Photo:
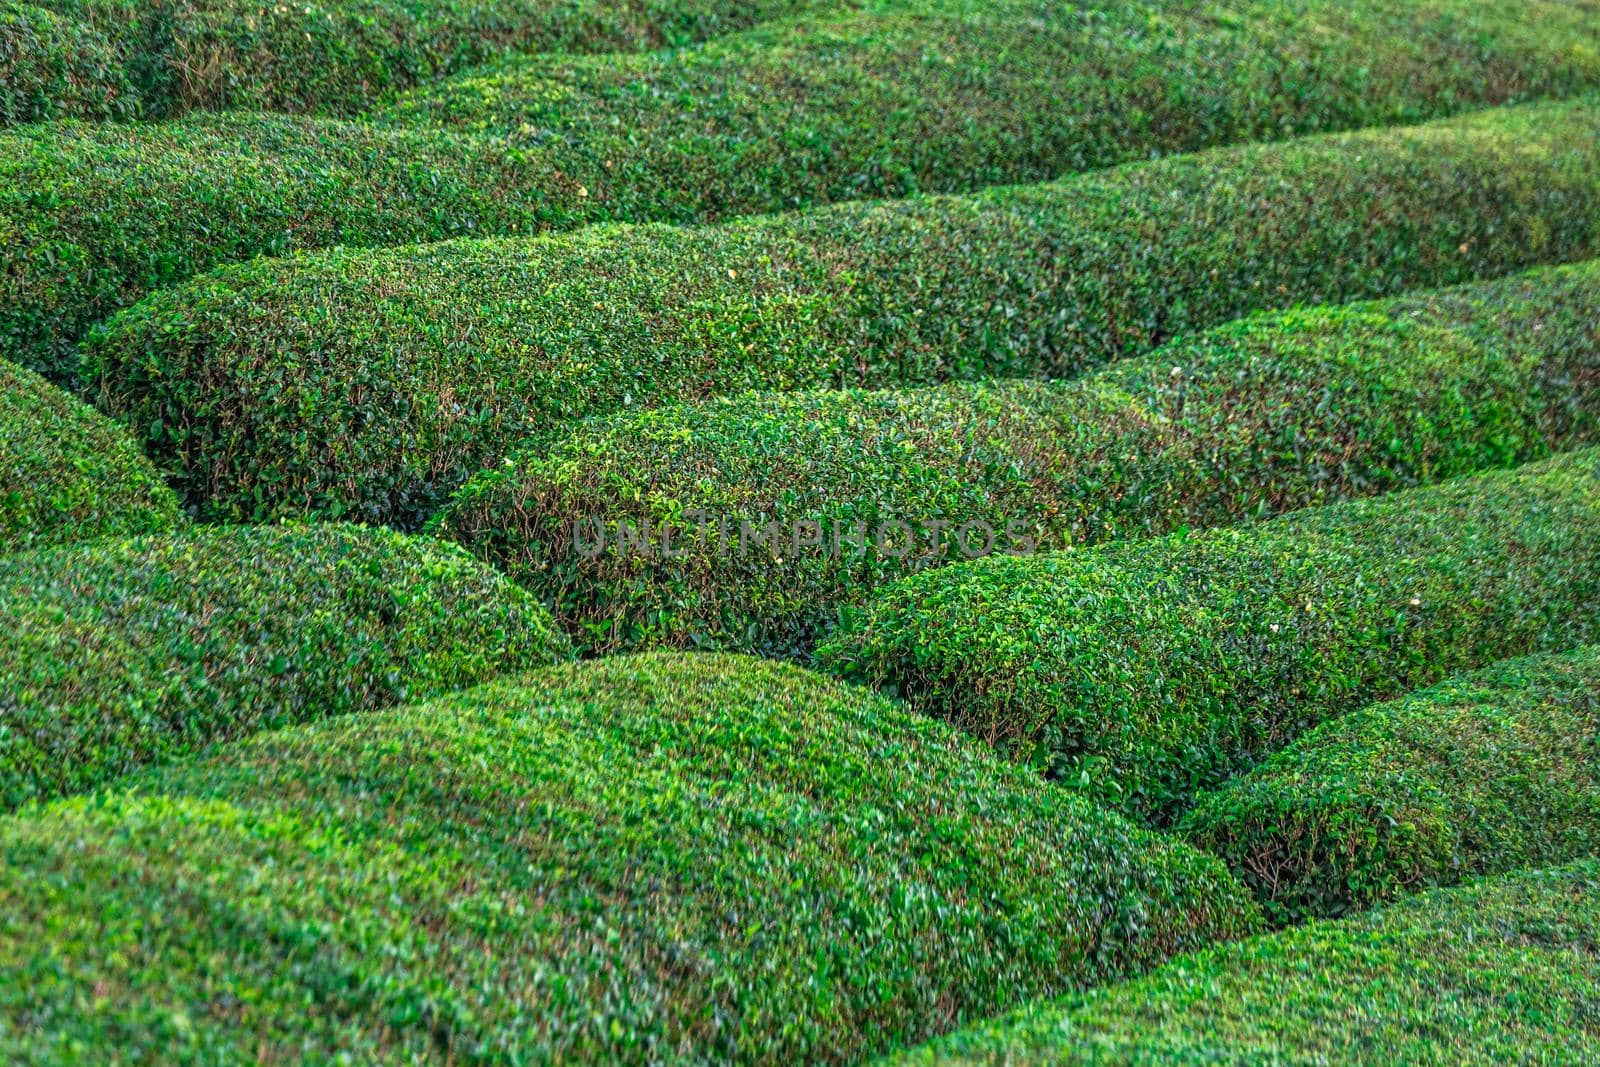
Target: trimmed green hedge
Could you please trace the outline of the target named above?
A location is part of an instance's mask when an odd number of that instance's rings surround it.
[[[427,131],[384,130],[365,124],[230,113],[157,124],[54,123],[0,131],[0,351],[60,382],[75,379],[77,340],[90,325],[154,290],[182,281],[221,263],[337,244],[379,245],[480,233],[531,232],[570,218],[559,175],[522,173],[517,150],[490,141]]]
[[[1421,121],[1477,107],[1600,88],[1600,26],[1590,13],[1550,0],[1448,0],[1421,5],[1380,0],[1227,0],[1201,4],[1169,0],[1076,6],[1054,0],[904,0],[868,10],[770,23],[690,49],[627,55],[519,57],[417,90],[380,113],[380,118],[506,136],[553,159],[615,217],[688,221],[736,213],[785,210],[830,201],[962,191],[1003,183],[1035,182],[1160,154],[1335,130]]]
[[[515,586],[453,547],[386,531],[343,526],[291,526],[198,530],[188,534],[103,541],[0,557],[0,808],[96,786],[131,768],[282,723],[376,707],[477,683],[496,674],[567,658],[571,648],[545,612]]]
[[[771,661],[677,655],[603,660],[545,671],[397,711],[332,719],[223,747],[202,760],[142,776],[123,794],[67,801],[0,822],[0,1051],[22,1060],[73,1047],[92,1057],[154,1049],[162,1059],[441,1059],[462,1062],[831,1062],[859,1058],[1046,995],[1153,965],[1175,953],[1260,929],[1255,903],[1216,859],[1146,832],[1000,762],[950,729],[862,691]]]
[[[976,554],[1032,545],[1055,548],[1213,525],[1523,462],[1600,439],[1600,261],[1382,302],[1276,313],[1236,322],[1072,381],[963,384],[896,391],[747,395],[597,419],[564,436],[523,449],[461,488],[429,529],[462,543],[533,591],[589,652],[652,646],[741,648],[801,656],[837,613],[895,577]],[[777,534],[738,546],[743,524],[777,524]],[[907,522],[916,543],[906,549],[902,530],[879,550],[875,534]],[[649,530],[648,548],[622,537]]]
[[[684,43],[806,8],[806,0],[576,0],[499,0],[491,5],[460,0],[331,0],[315,3],[261,3],[254,0],[36,0],[37,7],[5,1],[0,8],[0,83],[6,82],[8,54],[21,70],[12,90],[19,106],[0,110],[0,118],[19,122],[72,117],[105,118],[104,97],[115,99],[120,110],[152,118],[196,108],[226,108],[353,114],[381,97],[512,50],[603,51]]]
[[[997,557],[928,571],[891,585],[817,651],[820,661],[840,673],[897,689],[916,709],[948,719],[1087,793],[1159,822],[1180,813],[1192,795],[1249,766],[1323,719],[1508,656],[1569,647],[1600,636],[1600,450],[1592,449],[1521,468],[1307,510],[1261,524],[1024,557]]]
[[[1487,113],[1419,127],[1204,153],[975,196],[850,205],[705,228],[619,227],[530,240],[473,241],[374,251],[342,251],[230,267],[153,296],[100,329],[85,354],[100,406],[136,427],[183,497],[207,518],[231,520],[308,513],[414,526],[456,486],[527,438],[568,417],[746,389],[905,384],[990,375],[1062,374],[1161,344],[1174,334],[1294,301],[1336,301],[1507,273],[1539,261],[1584,258],[1600,247],[1600,109],[1562,104]]]
[[[1441,115],[1496,101],[1600,87],[1600,28],[1562,3],[1539,0],[1540,22],[1530,22],[1527,0],[1442,0],[1404,15],[1304,0],[1318,30],[1286,18],[1283,0],[1226,13],[1066,15],[1055,2],[1015,0],[975,21],[948,12],[972,4],[918,0],[915,11],[772,29],[716,54],[540,59],[530,84],[478,78],[411,105],[457,125],[485,129],[516,118],[472,120],[468,111],[504,107],[506,94],[543,105],[514,140],[455,129],[410,128],[407,109],[386,129],[314,119],[229,115],[158,124],[37,126],[0,133],[0,341],[18,360],[61,381],[73,371],[72,347],[89,325],[153,290],[222,263],[304,249],[526,233],[615,219],[695,221],[840,197],[919,190],[956,192],[1003,181],[1029,180],[1207,144]],[[796,71],[840,50],[821,77],[836,89],[804,107],[817,88]],[[1594,138],[1575,128],[1571,148]]]
[[[1545,865],[1600,851],[1600,645],[1572,653],[1512,660],[1390,703],[1380,704],[1325,723],[1244,776],[1201,798],[1182,824],[1182,833],[1198,846],[1222,857],[1245,878],[1274,915],[1286,922],[1310,915],[1337,915],[1426,886],[1449,884],[1463,877]]]
[[[0,554],[88,538],[169,531],[183,522],[176,499],[125,430],[31,372],[0,359]]]
[[[1026,1010],[893,1059],[893,1063],[986,1064],[1405,1064],[1417,1067],[1501,1067],[1509,1063],[1582,1064],[1600,1061],[1595,994],[1600,981],[1600,862],[1586,861],[1548,871],[1525,873],[1432,893],[1350,920],[1319,923],[1185,957],[1143,979]]]
[[[137,93],[128,82],[123,61],[98,34],[80,23],[38,6],[0,0],[0,127],[69,115],[97,119],[130,118],[140,110]]]
[[[119,0],[3,0],[0,16],[0,119],[16,122],[125,114],[154,118],[202,107],[352,115],[412,86],[424,87],[399,110],[521,132],[538,126],[553,91],[605,106],[604,94],[634,94],[642,117],[670,96],[731,132],[742,119],[755,134],[773,115],[757,98],[774,91],[806,108],[812,92],[848,115],[876,103],[892,124],[941,95],[959,113],[977,97],[992,108],[991,130],[1017,115],[1008,87],[1051,91],[1061,104],[1089,118],[1115,113],[1128,132],[1169,142],[1212,126],[1248,123],[1269,134],[1390,122],[1593,86],[1600,71],[1600,40],[1585,10],[1554,0],[1438,0],[1424,9],[1371,2],[1330,5],[1324,0],[1232,0],[1200,6],[1163,0],[1080,9],[1054,0],[900,0],[868,4],[864,15],[843,14],[858,4],[796,0],[659,2],[655,0],[521,0],[489,6],[419,0],[339,0],[331,4],[263,6],[224,0],[184,3]],[[822,13],[720,50],[677,49],[644,58],[562,55],[685,45],[802,12]],[[841,134],[847,144],[860,143],[874,123],[835,125],[808,107],[810,121],[791,129],[790,141]],[[431,102],[434,80],[493,56],[555,52],[468,75]],[[962,122],[946,120],[930,129],[947,135]],[[734,134],[717,147],[743,147]],[[1101,126],[1098,141],[1120,139]],[[961,82],[940,67],[964,69]]]

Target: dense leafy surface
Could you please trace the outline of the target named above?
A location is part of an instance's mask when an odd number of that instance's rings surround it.
[[[1194,793],[1255,762],[1321,720],[1508,656],[1567,648],[1600,635],[1600,450],[1590,449],[1526,467],[1294,513],[1259,525],[1025,557],[998,557],[929,571],[891,585],[841,634],[819,649],[819,657],[841,673],[896,687],[915,708],[945,718],[1042,766],[1064,782],[1158,821],[1180,812]]]
[[[1023,103],[998,99],[1005,88],[1047,93],[1092,123],[1115,117],[1130,133],[1168,140],[1222,123],[1259,136],[1336,124],[1371,124],[1594,85],[1600,64],[1591,6],[1547,0],[1441,0],[1426,6],[1316,0],[1235,0],[1074,5],[1052,0],[893,0],[882,2],[581,0],[571,4],[524,0],[487,5],[409,0],[337,0],[309,5],[107,0],[8,0],[0,9],[0,123],[71,117],[165,116],[195,108],[231,107],[328,114],[356,112],[414,84],[425,98],[407,108],[514,131],[537,130],[553,93],[576,96],[625,87],[645,112],[661,97],[674,96],[728,132],[740,118],[758,135],[774,109],[757,103],[763,91],[801,102],[811,121],[782,129],[860,142],[880,130],[882,144],[926,130],[906,116],[942,96],[958,110],[974,98],[991,103],[989,128],[1001,128]],[[686,49],[633,58],[626,51],[712,38],[770,19],[805,11],[822,14],[720,48]],[[506,70],[471,73],[430,103],[434,79],[500,53],[602,53],[621,49],[624,55],[514,58]],[[731,135],[712,140],[712,122],[701,122],[705,147],[736,161],[749,142]],[[854,126],[839,122],[877,103],[891,104]]]
[[[894,391],[749,395],[597,419],[572,433],[519,450],[499,469],[473,478],[438,518],[437,528],[532,589],[586,649],[717,645],[803,655],[818,630],[888,580],[989,549],[1054,548],[1223,523],[1535,459],[1600,437],[1600,261],[1384,302],[1268,314],[1227,325],[1072,381],[965,384]]]
[[[351,716],[247,740],[135,782],[131,793],[56,804],[0,823],[0,1049],[28,1059],[78,1049],[196,1059],[323,1056],[602,1060],[832,1061],[882,1050],[1048,993],[1149,965],[1176,952],[1256,929],[1254,903],[1215,859],[1143,832],[999,761],[946,726],[905,712],[870,693],[758,659],[678,656],[608,659],[544,672],[388,713]],[[90,989],[117,991],[83,1010]]]
[[[0,1061],[854,1062],[1033,1004],[923,1055],[1143,1062],[1600,1060],[1600,870],[1593,863],[1479,885],[1226,948],[1277,920],[1341,913],[1412,890],[1595,850],[1597,688],[1600,625],[1600,449],[1464,480],[1593,441],[1600,419],[1600,261],[1503,276],[1600,252],[1600,0],[685,0],[0,0],[0,559]],[[582,662],[542,599],[588,651],[699,645],[802,656],[835,621],[819,662],[886,695],[769,661],[678,652]],[[446,533],[470,547],[340,524],[184,528],[181,507],[211,522],[348,517]],[[653,524],[650,554],[580,551],[582,522]],[[703,520],[755,524],[757,544],[682,552]],[[982,550],[1052,549],[943,568],[980,518]],[[104,417],[43,382],[86,389]]]
[[[965,190],[1006,182],[1037,181],[1159,154],[1345,128],[1415,122],[1472,107],[1600,87],[1600,25],[1593,10],[1547,0],[1445,0],[1424,5],[1376,0],[1166,0],[1073,4],[1052,0],[908,0],[855,11],[779,21],[690,49],[642,54],[521,57],[413,92],[378,118],[510,137],[538,160],[582,183],[594,208],[613,217],[697,220],[733,212],[776,211],[823,201]]]
[[[1349,299],[1506,273],[1534,262],[1591,255],[1600,236],[1600,110],[1560,103],[1414,127],[1175,157],[1063,181],[963,197],[851,205],[701,228],[610,227],[539,239],[460,242],[378,251],[344,251],[231,267],[155,295],[112,321],[87,351],[101,404],[134,426],[188,501],[209,518],[236,520],[305,512],[415,525],[467,476],[558,420],[615,408],[740,390],[913,383],[985,375],[1065,374],[1267,306]]]
[[[1437,116],[1500,100],[1600,86],[1600,22],[1564,3],[1538,2],[1544,20],[1529,30],[1527,2],[1442,0],[1450,12],[1385,16],[1373,2],[1354,12],[1325,0],[1241,2],[1165,14],[1083,12],[1046,0],[1008,0],[998,8],[959,0],[927,0],[897,14],[861,14],[842,22],[783,24],[710,54],[546,59],[408,101],[387,125],[235,114],[152,124],[44,124],[0,133],[0,341],[17,345],[12,357],[58,377],[70,374],[72,346],[88,325],[149,292],[221,263],[330,245],[367,246],[475,235],[518,234],[613,219],[686,221],[909,190],[962,192],[981,184],[1053,178],[1071,171],[1218,143]],[[1171,77],[1192,74],[1218,97],[1191,99]],[[1314,15],[1321,30],[1309,36],[1292,12]],[[411,127],[419,114],[450,128]]]
[[[0,807],[94,786],[132,767],[272,725],[380,706],[473,684],[503,671],[541,665],[570,655],[570,647],[545,613],[515,586],[450,546],[386,531],[331,525],[199,530],[186,534],[104,541],[0,557]]]
[[[1340,914],[1423,887],[1450,883],[1465,876],[1545,865],[1600,851],[1600,647],[1590,646],[1573,653],[1517,659],[1447,681],[1435,688],[1326,722],[1252,772],[1201,798],[1182,826],[1186,838],[1229,861],[1279,918]]]
[[[172,123],[134,125],[67,122],[0,131],[0,350],[59,381],[73,378],[76,340],[89,325],[147,293],[224,262],[336,244],[372,246],[477,233],[540,230],[562,200],[531,189],[509,146],[446,134],[382,129],[351,122],[311,122],[276,115],[210,115]]]
[[[1600,978],[1600,863],[1588,861],[1545,872],[1525,873],[1434,892],[1354,919],[1319,923],[1184,958],[1143,979],[1093,992],[964,1032],[895,1061],[902,1063],[1217,1065],[1409,1064],[1418,1067],[1500,1067],[1511,1062],[1577,1066],[1600,1061],[1595,995]]]
[[[0,553],[102,536],[159,532],[181,524],[177,500],[124,429],[31,372],[0,359]]]
[[[266,3],[249,0],[0,0],[0,74],[0,123],[76,117],[158,116],[194,108],[234,107],[297,112],[352,112],[382,96],[510,50],[595,51],[683,42],[804,9],[804,0],[495,0],[320,0],[314,3]]]
[[[139,97],[129,82],[122,58],[91,28],[51,10],[25,3],[0,0],[0,127],[58,115],[68,115],[102,119],[129,118],[139,113]]]

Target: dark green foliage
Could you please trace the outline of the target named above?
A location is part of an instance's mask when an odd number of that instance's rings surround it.
[[[1280,920],[1344,913],[1424,887],[1451,883],[1463,877],[1545,865],[1600,851],[1600,645],[1572,653],[1512,660],[1390,703],[1380,704],[1325,723],[1248,774],[1201,798],[1181,825],[1186,838],[1229,861]]]
[[[1013,550],[1021,536],[1050,549],[1213,525],[1529,461],[1600,437],[1600,261],[1382,302],[1275,313],[1236,322],[1072,381],[963,384],[894,391],[748,395],[600,418],[560,438],[526,447],[462,488],[431,528],[506,571],[548,604],[585,649],[714,645],[804,656],[818,630],[890,579],[979,552]],[[872,533],[898,520],[918,534],[910,552],[878,551]],[[776,522],[779,534],[740,551],[740,529]],[[620,545],[619,531],[650,531],[649,549]],[[864,528],[859,548],[833,533]],[[795,546],[813,530],[821,544]],[[936,547],[933,523],[947,524]]]
[[[771,23],[685,50],[617,55],[519,57],[413,92],[379,117],[510,136],[581,182],[612,217],[699,220],[732,212],[778,211],[825,201],[885,197],[1055,179],[1067,173],[1222,144],[1430,119],[1476,106],[1577,92],[1600,85],[1600,24],[1591,12],[1548,0],[1444,0],[1423,5],[1375,0],[1157,0],[1081,6],[1053,0],[910,0],[857,11]]]
[[[1185,957],[1142,979],[1034,1008],[950,1037],[892,1061],[901,1064],[1273,1065],[1362,1064],[1425,1067],[1501,1067],[1510,1063],[1581,1066],[1600,1062],[1600,1039],[1595,992],[1600,986],[1600,862],[1586,861],[1549,871],[1525,873],[1432,893],[1351,920],[1319,923]]]
[[[181,520],[175,495],[162,481],[125,430],[31,372],[0,359],[0,553],[103,536],[160,532],[178,526]]]
[[[1159,822],[1181,813],[1195,791],[1215,786],[1328,717],[1511,655],[1569,648],[1600,635],[1600,450],[1590,449],[1534,465],[1298,512],[1263,524],[1026,557],[997,557],[928,571],[891,585],[817,653],[835,671],[898,689],[914,708],[951,720],[1085,792]]]
[[[478,232],[530,232],[569,215],[558,206],[569,198],[541,191],[539,177],[519,172],[512,148],[446,134],[377,129],[366,125],[255,115],[223,115],[159,124],[135,125],[66,122],[0,131],[0,345],[17,360],[60,381],[73,378],[76,339],[87,326],[154,289],[173,284],[222,262],[336,244],[367,245],[434,239]]]
[[[385,531],[343,526],[291,526],[197,530],[189,534],[104,541],[0,557],[0,807],[93,787],[133,767],[274,725],[385,705],[477,683],[498,673],[567,658],[571,648],[546,614],[515,586],[451,546]]]
[[[5,82],[7,54],[22,68],[21,108],[0,109],[0,121],[106,116],[105,97],[117,101],[120,110],[152,118],[201,107],[351,114],[386,95],[511,50],[602,51],[683,43],[805,8],[804,0],[579,0],[570,3],[557,0],[331,0],[313,3],[264,3],[247,0],[39,0],[36,7],[0,0],[0,85]]]
[[[92,1058],[327,1060],[344,1051],[356,1062],[825,1062],[855,1059],[1025,1002],[1152,965],[1176,953],[1259,929],[1255,904],[1218,862],[1034,780],[948,729],[865,692],[763,660],[685,655],[611,659],[549,670],[397,711],[346,717],[250,739],[136,780],[128,793],[60,802],[0,822],[0,1052],[31,1063],[73,1047]]]
[[[100,404],[135,428],[185,499],[209,518],[232,520],[309,513],[415,525],[453,488],[524,440],[567,418],[623,407],[746,390],[908,384],[989,375],[1066,375],[1117,356],[1147,351],[1178,333],[1295,301],[1338,301],[1507,273],[1535,262],[1591,255],[1600,236],[1600,110],[1567,103],[1489,113],[1418,127],[1176,157],[1067,180],[964,197],[851,205],[701,228],[613,227],[537,239],[458,242],[378,251],[342,251],[228,268],[153,296],[100,331],[86,353]]]
[[[1600,87],[1600,21],[1558,0],[1438,0],[1424,9],[1315,0],[1174,4],[1086,13],[1051,0],[919,0],[863,14],[780,24],[701,53],[542,58],[408,99],[384,130],[318,119],[240,115],[85,130],[73,125],[19,129],[0,137],[0,339],[20,361],[60,379],[71,374],[72,345],[89,325],[150,291],[221,263],[330,245],[365,246],[561,229],[603,220],[709,221],[729,214],[792,208],[826,199],[920,191],[959,192],[1227,142],[1434,117],[1501,101]],[[336,65],[272,67],[291,76],[336,77]],[[945,256],[970,260],[970,247],[954,229]],[[968,236],[1006,244],[1006,229]],[[1594,140],[1592,132],[1574,128],[1573,147]],[[453,129],[410,128],[419,116]],[[299,21],[299,5],[273,17]],[[798,7],[806,0],[772,0],[773,7]]]
[[[122,61],[93,30],[44,8],[0,0],[0,127],[69,115],[99,119],[126,117],[138,113],[137,95],[128,83]]]

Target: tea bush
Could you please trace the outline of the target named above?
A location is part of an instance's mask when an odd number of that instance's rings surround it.
[[[0,556],[0,807],[94,787],[138,766],[284,723],[369,709],[473,684],[504,672],[570,657],[570,646],[544,611],[513,585],[452,546],[386,531],[336,525],[194,530],[189,533],[106,541]]]
[[[1124,162],[1225,144],[1422,121],[1469,109],[1600,89],[1600,28],[1589,14],[1562,3],[1452,0],[1427,5],[1311,0],[1238,0],[1077,5],[1051,0],[902,0],[768,23],[691,48],[649,53],[519,56],[416,90],[375,115],[380,120],[509,137],[578,179],[611,217],[687,221],[847,200],[969,190],[1002,183],[1036,182]]]
[[[1446,884],[1469,876],[1544,865],[1600,852],[1600,646],[1569,653],[1512,660],[1324,723],[1251,772],[1200,798],[1181,827],[1187,839],[1229,861],[1276,916],[1288,921],[1310,915],[1337,915],[1425,887]]]
[[[139,114],[139,98],[127,78],[124,61],[102,38],[87,27],[46,8],[3,0],[0,4],[0,112],[0,127],[66,115],[98,119],[128,118]]]
[[[1307,2],[1318,29],[1284,16],[1280,0],[1217,13],[1183,4],[1106,14],[1041,0],[1008,0],[1000,7],[946,1],[819,21],[789,22],[705,54],[544,58],[417,96],[375,123],[233,113],[157,123],[59,123],[0,130],[0,341],[15,359],[63,381],[73,373],[73,346],[89,326],[150,292],[227,262],[334,246],[376,246],[468,236],[518,235],[608,221],[703,222],[837,199],[919,192],[967,192],[981,185],[1053,179],[1070,172],[1237,141],[1440,117],[1489,104],[1600,89],[1600,23],[1562,1],[1438,0],[1427,7]],[[279,18],[324,20],[327,9],[293,7]],[[1561,148],[1577,153],[1594,135],[1576,128]],[[330,67],[273,67],[291,77],[318,76]]]
[[[1503,274],[1535,263],[1593,255],[1600,232],[1600,110],[1565,104],[1485,114],[1425,126],[1175,157],[1053,183],[962,197],[851,205],[696,229],[653,227],[593,228],[569,235],[332,252],[231,267],[156,294],[108,323],[85,351],[97,403],[135,428],[187,503],[213,521],[309,514],[417,526],[467,477],[566,419],[620,408],[743,390],[914,384],[979,376],[1068,375],[1118,356],[1146,352],[1178,334],[1295,301],[1340,301]]]
[[[960,1033],[890,1062],[960,1064],[1343,1063],[1408,1064],[1420,1067],[1492,1067],[1513,1062],[1580,1064],[1600,1059],[1592,993],[1600,982],[1600,862],[1588,860],[1552,870],[1518,874],[1431,893],[1348,920],[1322,922],[1186,957],[1139,981],[1093,991]]]
[[[104,536],[161,532],[183,523],[176,500],[126,430],[31,372],[0,359],[0,553]]]
[[[204,759],[142,775],[123,793],[35,808],[0,823],[0,1051],[27,1061],[61,1048],[128,1057],[149,1048],[164,1058],[633,1062],[837,1062],[879,1052],[1026,1001],[1153,965],[1172,954],[1259,929],[1256,905],[1217,860],[1149,833],[1003,764],[952,730],[855,688],[762,660],[677,655],[603,660],[547,670],[395,711],[342,717],[222,746]],[[117,998],[90,999],[94,988],[118,988]]]
[[[1567,649],[1600,636],[1600,450],[1590,449],[1524,467],[1297,512],[1262,524],[1024,557],[997,557],[928,571],[890,585],[817,652],[821,661],[842,674],[897,689],[915,709],[945,718],[1025,759],[1067,784],[1157,822],[1181,814],[1196,792],[1222,783],[1326,718],[1510,656]]]
[[[1061,382],[1010,381],[883,391],[746,395],[606,417],[512,453],[499,468],[473,477],[438,516],[432,529],[496,565],[536,594],[586,649],[722,646],[802,657],[839,612],[897,577],[982,552],[1064,547],[1226,523],[1523,462],[1600,439],[1600,261],[1384,301],[1265,314],[1213,329],[1080,378]]]
[[[155,118],[196,108],[354,114],[382,97],[509,51],[605,51],[684,43],[806,8],[803,0],[693,0],[662,4],[653,0],[503,0],[491,5],[454,0],[335,0],[317,3],[267,4],[233,0],[42,0],[30,4],[0,3],[0,62],[9,57],[20,73],[0,82],[0,121],[23,122],[76,117],[104,118],[109,112]]]

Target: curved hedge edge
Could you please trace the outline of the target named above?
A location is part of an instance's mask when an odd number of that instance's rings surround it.
[[[146,294],[225,263],[330,246],[378,246],[470,236],[523,234],[614,220],[692,222],[912,192],[964,192],[1217,145],[1434,118],[1492,105],[1594,92],[1600,85],[1596,23],[1559,0],[1528,0],[1437,0],[1425,11],[1370,1],[1361,7],[1314,0],[1316,32],[1273,15],[1277,0],[1222,22],[1162,3],[1155,19],[1121,9],[1070,12],[1061,3],[1018,0],[998,22],[990,5],[956,4],[986,10],[981,24],[952,22],[942,2],[854,19],[917,27],[887,41],[869,32],[811,42],[813,55],[786,64],[755,42],[747,65],[721,55],[685,63],[676,52],[637,63],[613,57],[566,57],[529,91],[541,102],[525,137],[390,122],[385,126],[230,112],[209,118],[105,127],[18,127],[0,142],[0,283],[0,336],[25,364],[63,382],[74,372],[74,346],[92,326]],[[317,22],[320,41],[328,9],[288,6],[271,17]],[[328,64],[307,64],[342,85],[377,85],[376,76],[342,80]],[[1223,53],[1261,61],[1217,65]]]
[[[367,123],[227,112],[166,122],[121,124],[68,121],[0,130],[0,343],[14,360],[62,384],[77,381],[78,344],[93,325],[140,299],[224,263],[334,246],[391,245],[484,233],[519,234],[590,220],[573,185],[557,170],[524,167],[524,154],[502,143],[443,132],[377,128]]]
[[[817,652],[818,661],[833,672],[899,692],[915,709],[950,720],[1073,787],[1162,825],[1183,814],[1194,794],[1245,770],[1327,718],[1511,656],[1568,648],[1600,638],[1600,449],[1590,449],[1536,464],[1298,512],[1262,524],[1025,557],[994,557],[926,572],[891,584]]]
[[[1181,958],[1146,977],[1051,1004],[1041,1004],[887,1060],[896,1064],[1133,1064],[1218,1062],[1235,1062],[1404,1063],[1427,1067],[1485,1067],[1514,1062],[1583,1063],[1600,1059],[1600,1038],[1593,1024],[1593,990],[1600,985],[1600,862],[1588,860],[1559,868],[1513,875],[1434,892],[1342,921],[1324,921]]]
[[[1411,128],[1169,158],[1051,184],[954,197],[840,207],[690,230],[662,226],[609,228],[528,240],[467,241],[397,249],[334,252],[229,268],[154,295],[108,323],[85,349],[85,367],[102,408],[140,429],[159,466],[176,478],[181,496],[209,519],[239,521],[311,512],[416,527],[454,488],[525,439],[581,415],[749,390],[926,384],[954,378],[1062,375],[1153,348],[1179,334],[1296,300],[1337,301],[1505,274],[1540,261],[1589,257],[1600,247],[1600,170],[1593,166],[1600,121],[1594,109],[1558,104]],[[970,248],[990,250],[977,269]]]
[[[1595,744],[1600,732],[1600,645],[1569,653],[1512,660],[1324,723],[1240,778],[1199,797],[1176,831],[1196,846],[1223,858],[1252,888],[1273,917],[1281,922],[1354,911],[1423,887],[1447,885],[1466,877],[1558,863],[1600,852],[1600,775]]]
[[[0,71],[8,55],[27,78],[19,78],[14,121],[122,116],[161,120],[200,109],[353,115],[398,92],[514,51],[581,52],[680,45],[807,9],[808,0],[761,0],[754,4],[717,0],[664,4],[604,0],[575,4],[514,0],[489,6],[446,0],[422,4],[401,0],[334,0],[330,3],[270,6],[226,0],[125,3],[121,0],[38,0],[38,7],[7,2],[0,12]],[[8,34],[7,21],[21,23]]]
[[[565,167],[585,170],[584,185],[618,217],[682,221],[801,208],[824,202],[971,190],[1000,184],[1040,181],[1135,160],[1217,146],[1423,121],[1467,110],[1600,89],[1600,29],[1565,3],[1450,0],[1423,9],[1379,2],[1235,5],[1225,20],[1213,10],[1161,2],[1078,7],[1045,0],[996,0],[980,3],[912,1],[770,21],[687,48],[646,54],[516,56],[413,91],[379,112],[377,119],[504,136],[531,148],[559,147]]]
[[[864,691],[784,665],[736,656],[613,658],[544,670],[402,709],[321,721],[217,748],[204,758],[144,773],[123,794],[71,800],[0,821],[0,899],[17,952],[0,953],[1,1034],[29,1059],[42,1047],[204,1049],[212,1060],[294,1049],[295,1057],[367,1059],[374,1043],[515,1062],[704,1058],[770,1062],[850,1060],[978,1018],[1000,1007],[1150,967],[1178,952],[1261,929],[1252,898],[1216,859],[1147,832],[1001,763],[953,731]],[[127,994],[86,1008],[81,992],[102,982]],[[251,1010],[206,1011],[227,990]],[[144,937],[159,914],[162,939]]]
[[[569,657],[571,645],[546,613],[516,586],[451,545],[382,530],[336,525],[200,529],[188,533],[91,542],[0,557],[0,713],[0,809],[98,786],[121,773],[251,732],[305,719],[379,707],[480,682],[499,674]]]
[[[180,512],[175,494],[162,480],[126,430],[33,373],[0,358],[0,554],[92,538],[162,532],[183,526],[188,518]]]
[[[463,544],[535,593],[588,654],[651,647],[725,647],[802,658],[837,616],[894,578],[979,554],[1092,543],[1223,524],[1536,459],[1600,438],[1600,338],[1592,311],[1600,302],[1600,260],[1381,302],[1265,314],[1217,328],[1072,381],[983,383],[875,392],[756,394],[600,417],[516,451],[460,488],[426,528]]]

